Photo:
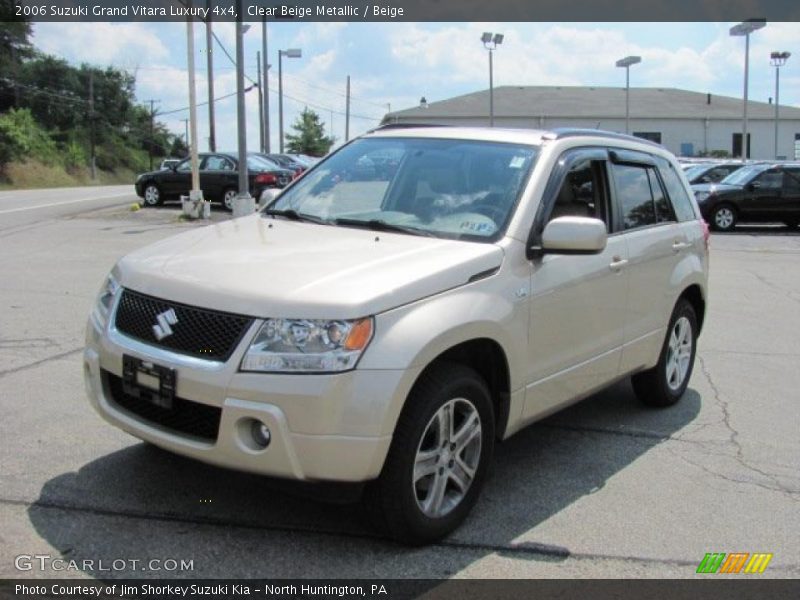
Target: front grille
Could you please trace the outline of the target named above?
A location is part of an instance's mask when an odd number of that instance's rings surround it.
[[[103,369],[102,373],[113,404],[127,412],[149,423],[158,425],[168,430],[184,434],[207,441],[215,442],[217,438],[221,416],[221,409],[177,397],[172,398],[172,408],[163,408],[143,399],[137,398],[124,392],[122,379]]]
[[[154,346],[161,347],[183,354],[215,361],[224,361],[229,358],[254,320],[249,317],[195,307],[156,298],[125,289],[120,300],[116,315],[115,323],[117,330],[126,335]],[[175,319],[165,321],[169,334],[160,340],[156,336],[155,327],[160,324],[158,316],[173,310]]]

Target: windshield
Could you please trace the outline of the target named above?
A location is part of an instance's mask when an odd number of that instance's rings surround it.
[[[750,181],[750,180],[771,166],[767,164],[762,164],[760,165],[752,165],[743,167],[735,171],[722,180],[720,183],[743,186]]]
[[[536,147],[480,141],[418,138],[363,138],[349,144],[317,166],[280,196],[268,210],[272,212],[291,211],[297,215],[339,226],[367,227],[459,239],[489,240],[497,237],[510,219],[518,197],[538,154]]]

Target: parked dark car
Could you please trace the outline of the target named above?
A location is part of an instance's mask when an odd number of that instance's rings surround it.
[[[729,175],[744,166],[742,162],[726,162],[720,163],[695,164],[685,170],[685,174],[690,184],[717,183],[721,181]]]
[[[290,156],[285,154],[265,154],[263,153],[258,155],[275,163],[285,169],[291,169],[297,177],[304,172],[308,167],[304,164]]]
[[[718,231],[732,231],[738,222],[781,222],[793,229],[800,223],[800,163],[788,164],[775,164],[763,163],[744,166],[717,184],[698,184],[692,186],[702,215],[712,228]]]
[[[200,184],[205,199],[222,203],[227,210],[232,210],[232,203],[238,192],[238,162],[236,153],[218,152],[199,154]],[[167,169],[145,173],[138,176],[135,183],[136,192],[144,201],[144,206],[156,206],[166,200],[175,199],[182,195],[188,195],[191,188],[191,160],[188,158]],[[250,193],[257,199],[266,188],[282,188],[292,181],[295,172],[277,166],[260,158],[256,153],[249,153],[247,163]]]

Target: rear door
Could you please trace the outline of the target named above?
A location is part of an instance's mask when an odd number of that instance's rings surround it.
[[[628,254],[629,286],[628,303],[626,308],[624,342],[620,366],[621,372],[629,372],[647,366],[658,353],[675,298],[670,281],[683,255],[691,246],[691,242],[678,222],[656,165],[656,157],[642,153],[626,151],[613,151],[610,167],[614,202],[620,218],[618,224],[626,241]]]
[[[200,166],[200,175],[201,187],[206,198],[213,199],[221,199],[226,189],[238,189],[238,175],[235,164],[233,160],[223,155],[215,154],[209,154]]]
[[[743,189],[743,199],[739,206],[739,218],[742,222],[751,219],[757,221],[781,220],[783,197],[782,189],[783,185],[783,173],[779,167],[773,167],[762,172],[751,180]]]
[[[796,225],[800,220],[800,168],[796,167],[784,168],[783,191],[782,200],[780,208],[782,222]]]

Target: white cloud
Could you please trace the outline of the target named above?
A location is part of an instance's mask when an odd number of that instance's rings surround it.
[[[72,61],[94,64],[112,64],[125,68],[132,68],[138,65],[165,59],[169,54],[168,49],[156,33],[144,23],[85,23],[36,23],[34,27],[33,43],[44,52],[61,56],[68,56]],[[91,37],[87,36],[87,27],[91,27]]]

